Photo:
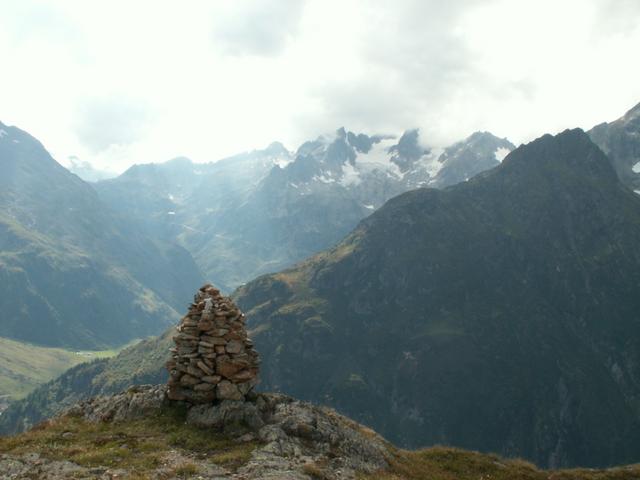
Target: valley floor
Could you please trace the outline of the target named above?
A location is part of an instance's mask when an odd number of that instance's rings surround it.
[[[55,378],[73,366],[99,358],[105,358],[114,356],[124,347],[101,351],[74,351],[57,348],[42,347],[10,339],[0,337],[0,414],[6,409],[10,401],[23,398],[39,385]]]

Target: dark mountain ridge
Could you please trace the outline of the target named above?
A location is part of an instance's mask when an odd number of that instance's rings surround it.
[[[640,307],[640,199],[620,183],[606,156],[578,129],[554,137],[547,135],[512,152],[499,167],[446,190],[419,189],[396,197],[367,219],[338,246],[280,274],[262,277],[237,290],[236,299],[251,320],[257,346],[265,359],[263,387],[326,403],[375,428],[402,445],[448,444],[527,457],[542,465],[599,465],[638,460],[640,433],[639,327],[637,312]]]

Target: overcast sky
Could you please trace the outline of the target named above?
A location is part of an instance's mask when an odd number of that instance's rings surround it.
[[[40,140],[62,164],[72,155],[118,172],[133,163],[160,162],[182,154],[201,162],[264,146],[277,139],[293,150],[305,140],[340,127],[367,133],[398,133],[407,128],[420,127],[424,141],[437,147],[462,138],[477,130],[488,130],[517,144],[576,125],[585,128],[617,118],[640,101],[640,0],[212,0],[173,2],[158,0],[64,1],[0,0],[0,121],[26,129]]]

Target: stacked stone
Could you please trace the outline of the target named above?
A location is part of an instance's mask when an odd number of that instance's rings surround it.
[[[172,357],[166,364],[170,374],[168,385],[168,397],[173,400],[180,400],[194,403],[208,403],[218,400],[243,400],[258,382],[259,359],[251,341],[247,336],[245,325],[245,316],[230,299],[221,295],[219,291],[210,285],[204,285],[197,293],[187,315],[182,319],[177,327],[178,334],[174,337],[175,347],[171,349]]]

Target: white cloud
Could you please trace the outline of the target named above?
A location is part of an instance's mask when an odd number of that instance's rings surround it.
[[[130,98],[113,95],[85,100],[79,107],[74,116],[76,122],[74,128],[77,137],[81,144],[94,154],[99,153],[113,147],[126,147],[138,141],[143,141],[144,133],[153,117],[151,109],[146,105]]]
[[[239,55],[263,55],[270,56],[280,54],[297,33],[304,5],[302,0],[237,0],[223,4],[223,8],[214,15],[213,38],[215,46],[224,54]]]
[[[134,162],[161,161],[181,154],[204,162],[280,140],[292,148],[304,140],[343,125],[353,130],[394,133],[419,125],[430,142],[445,143],[465,137],[474,130],[490,130],[519,144],[545,132],[576,126],[587,128],[602,121],[615,119],[640,100],[640,65],[635,60],[640,43],[640,3],[635,0],[466,0],[451,2],[431,0],[262,0],[166,2],[114,0],[110,2],[0,0],[0,59],[3,73],[0,79],[0,119],[32,132],[60,159],[75,155],[100,167],[121,169]]]

